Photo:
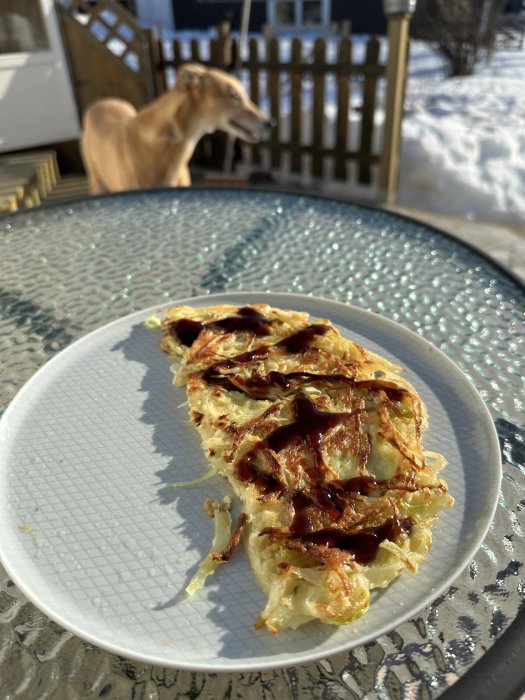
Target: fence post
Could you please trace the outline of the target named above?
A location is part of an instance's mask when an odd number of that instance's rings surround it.
[[[377,79],[378,80],[377,70],[379,63],[380,44],[378,38],[373,36],[367,42],[365,63],[364,67],[363,100],[361,120],[361,126],[358,167],[358,182],[361,184],[370,184],[371,180],[371,158],[373,141],[374,119],[376,108]]]
[[[153,87],[153,98],[160,97],[167,89],[166,76],[164,62],[164,50],[162,41],[158,38],[153,30],[145,28],[144,32],[149,52]]]
[[[383,141],[380,161],[379,176],[379,185],[382,197],[387,204],[392,204],[395,199],[398,181],[401,139],[401,131],[408,59],[409,29],[411,12],[395,12],[388,15],[388,56],[386,70],[386,84],[385,118],[383,132]]]
[[[270,159],[272,168],[279,168],[281,165],[280,130],[281,95],[280,90],[280,68],[279,63],[280,59],[279,42],[277,38],[274,37],[269,39],[266,46],[267,75],[267,89],[270,106],[270,113],[276,123],[270,134]]]
[[[211,40],[210,49],[210,64],[214,67],[224,70],[228,70],[232,66],[234,59],[233,55],[234,51],[234,41],[230,34],[230,23],[224,22],[217,26],[217,37]]]
[[[259,55],[259,48],[257,39],[251,38],[249,41],[249,53],[247,66],[249,71],[250,89],[250,97],[255,104],[260,105],[260,87],[259,80],[260,76]],[[261,151],[258,144],[253,144],[252,149],[252,158],[254,163],[258,165],[261,163]]]

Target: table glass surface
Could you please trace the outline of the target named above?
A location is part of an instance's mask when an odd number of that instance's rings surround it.
[[[109,321],[170,300],[219,292],[265,291],[309,294],[351,304],[390,318],[435,344],[461,368],[483,397],[495,421],[502,451],[503,481],[495,519],[478,553],[449,589],[423,611],[388,634],[351,651],[302,666],[260,672],[215,674],[163,668],[121,658],[83,641],[58,626],[27,601],[0,566],[0,669],[3,697],[206,698],[300,698],[435,698],[465,674],[503,634],[520,611],[525,591],[522,574],[525,497],[525,435],[523,406],[525,290],[517,280],[476,250],[428,226],[383,211],[328,199],[274,192],[194,188],[120,194],[51,205],[0,218],[0,404],[2,412],[23,384],[50,358],[78,338]]]

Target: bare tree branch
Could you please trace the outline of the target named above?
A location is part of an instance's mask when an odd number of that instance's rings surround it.
[[[493,51],[497,27],[504,7],[508,0],[419,0],[411,25],[411,32],[413,37],[427,40],[436,44],[438,50],[445,59],[449,67],[449,76],[469,75],[473,73],[477,64],[484,53]]]

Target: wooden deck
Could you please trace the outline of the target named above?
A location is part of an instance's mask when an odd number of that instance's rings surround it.
[[[88,194],[88,187],[86,178],[81,175],[69,175],[62,178],[58,166],[56,153],[51,150],[37,150],[0,155],[0,213],[11,212],[26,208],[37,206],[45,201],[82,196]]]

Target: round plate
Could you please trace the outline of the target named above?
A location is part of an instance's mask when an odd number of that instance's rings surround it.
[[[459,369],[436,348],[413,333],[377,315],[337,302],[292,294],[239,293],[200,297],[174,302],[194,305],[267,303],[274,306],[307,311],[314,317],[330,318],[346,336],[402,365],[429,408],[430,426],[424,441],[424,448],[442,452],[449,461],[443,473],[456,506],[444,512],[434,528],[434,546],[416,576],[405,572],[385,590],[373,594],[369,612],[350,626],[334,627],[315,622],[271,636],[266,630],[255,631],[253,625],[265,602],[241,549],[190,599],[183,590],[212,543],[213,524],[202,508],[205,499],[230,493],[228,482],[217,476],[189,487],[167,488],[168,483],[194,479],[208,471],[197,433],[189,423],[184,391],[172,387],[168,360],[158,349],[159,332],[146,329],[143,321],[157,309],[149,309],[115,321],[77,341],[46,364],[19,392],[0,423],[0,556],[10,576],[32,602],[61,625],[81,637],[112,652],[151,663],[195,670],[248,670],[300,664],[360,645],[398,626],[436,598],[466,566],[478,548],[492,520],[499,491],[501,467],[497,436],[485,403]]]

